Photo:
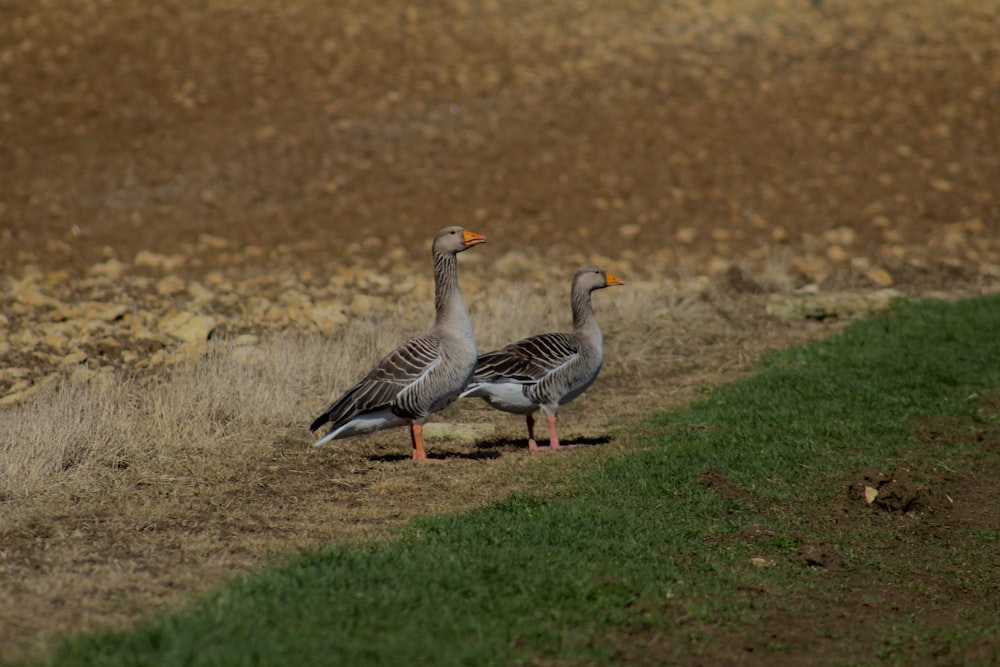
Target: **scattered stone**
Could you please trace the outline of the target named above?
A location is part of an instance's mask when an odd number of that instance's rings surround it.
[[[840,263],[846,261],[848,258],[848,254],[842,246],[838,245],[832,245],[827,248],[826,252],[826,256],[830,261]]]
[[[641,227],[637,224],[626,224],[619,227],[619,234],[626,239],[635,239],[641,232]]]
[[[697,229],[690,227],[682,227],[677,230],[675,237],[678,242],[685,244],[691,244],[697,237]]]
[[[889,272],[883,268],[878,266],[874,266],[865,273],[865,276],[878,287],[887,288],[894,284],[894,280]]]
[[[263,351],[259,348],[259,337],[251,334],[244,334],[237,337],[230,342],[230,353],[233,358],[239,362],[244,363],[252,362],[257,360],[263,355]]]
[[[0,407],[18,404],[28,400],[45,389],[54,386],[59,380],[60,375],[54,374],[46,377],[40,381],[33,384],[28,383],[26,386],[15,385],[12,391],[0,399]]]
[[[204,233],[199,236],[199,243],[205,246],[215,249],[222,249],[226,248],[230,245],[228,240],[222,237],[206,233]]]
[[[352,298],[349,308],[353,313],[363,315],[376,311],[389,310],[388,302],[384,298],[363,294],[355,294]]]
[[[284,310],[283,317],[300,327],[308,327],[313,323],[312,319],[301,307],[295,306],[291,306]]]
[[[330,330],[347,323],[348,319],[341,307],[334,305],[320,305],[318,304],[304,308],[305,314],[310,318],[312,323],[322,330]]]
[[[110,259],[102,263],[96,264],[89,269],[88,273],[96,277],[117,278],[122,276],[127,269],[127,265],[116,259]]]
[[[113,304],[90,301],[63,305],[52,312],[51,317],[54,321],[93,320],[104,322],[111,322],[119,320],[128,312],[129,307],[123,304]]]
[[[160,332],[185,343],[196,341],[206,341],[217,326],[215,318],[207,315],[200,315],[188,312],[182,312],[172,311],[160,319],[157,326]]]
[[[43,345],[57,349],[61,349],[67,346],[70,341],[69,337],[64,334],[58,333],[51,333],[44,336],[41,341]]]
[[[824,232],[823,237],[827,242],[840,246],[850,246],[854,244],[857,237],[857,233],[853,228],[845,226],[841,226]]]
[[[196,281],[191,281],[187,286],[186,290],[195,304],[204,303],[210,301],[216,297],[216,293]]]
[[[174,271],[186,262],[186,256],[179,254],[168,256],[159,253],[155,253],[145,250],[138,252],[133,260],[133,264],[138,267],[141,266],[169,272]]]
[[[731,264],[728,258],[720,256],[714,256],[709,260],[708,267],[708,272],[712,275],[718,275],[726,271],[730,268]]]
[[[170,275],[163,278],[156,283],[156,291],[163,296],[171,296],[185,291],[186,285],[182,279],[174,275]]]
[[[863,489],[864,498],[866,503],[870,505],[874,502],[878,495],[878,490],[874,487],[867,485],[865,485]]]
[[[31,278],[26,278],[15,283],[10,290],[10,295],[18,302],[26,306],[35,307],[57,307],[63,305],[60,301],[43,293]]]

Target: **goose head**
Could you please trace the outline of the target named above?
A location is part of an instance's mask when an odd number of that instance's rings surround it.
[[[455,254],[463,251],[473,246],[486,242],[486,238],[480,234],[467,230],[460,226],[451,226],[443,229],[438,232],[435,237],[432,246],[432,252],[435,254]]]
[[[590,265],[581,268],[576,271],[573,280],[573,287],[591,291],[617,285],[623,285],[626,283],[616,276],[599,266],[594,265]]]

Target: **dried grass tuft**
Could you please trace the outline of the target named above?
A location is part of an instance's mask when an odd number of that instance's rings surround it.
[[[393,311],[370,314],[327,336],[287,334],[266,338],[252,346],[232,340],[214,340],[206,353],[152,378],[133,378],[121,373],[100,375],[98,381],[78,385],[66,380],[25,404],[5,410],[0,421],[0,494],[7,500],[105,491],[123,483],[151,485],[178,479],[222,482],[250,474],[279,443],[306,447],[312,439],[306,428],[314,416],[365,374],[377,360],[405,338],[423,331],[429,319],[425,291],[419,290],[399,301]],[[613,380],[661,373],[691,351],[693,332],[713,331],[724,336],[725,323],[705,299],[669,280],[638,281],[594,293],[594,305],[605,333],[605,377]],[[569,274],[538,283],[472,279],[466,287],[467,300],[481,350],[490,350],[531,334],[570,329]],[[498,420],[498,414],[484,409],[476,418]]]

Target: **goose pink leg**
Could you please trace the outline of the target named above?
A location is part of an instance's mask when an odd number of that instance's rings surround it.
[[[561,447],[556,427],[556,417],[554,413],[546,415],[549,433],[549,449],[557,449]]]
[[[534,427],[535,421],[532,414],[526,415],[526,419],[528,434],[528,440],[529,450],[533,451],[537,451],[539,447],[534,435]]]
[[[546,415],[549,433],[549,446],[538,446],[533,439],[533,418],[529,424],[529,448],[533,451],[551,451],[561,449],[573,448],[577,446],[571,444],[567,445],[561,444],[558,435],[556,425],[556,415],[552,414]]]
[[[442,463],[443,459],[434,459],[428,458],[424,448],[422,433],[422,424],[411,424],[411,440],[413,448],[412,453],[412,457],[414,461],[420,461],[428,463]]]
[[[410,430],[411,434],[412,450],[412,457],[414,461],[426,461],[427,458],[423,443],[422,434],[422,424],[411,424]]]

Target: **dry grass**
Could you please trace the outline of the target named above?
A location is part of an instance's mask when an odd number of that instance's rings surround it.
[[[383,353],[429,324],[430,282],[423,279],[389,311],[358,319],[327,337],[288,334],[262,335],[257,345],[242,345],[243,339],[214,340],[205,354],[152,377],[105,373],[89,383],[75,384],[68,379],[25,404],[5,409],[0,424],[2,451],[0,525],[0,627],[10,628],[0,642],[15,642],[18,653],[37,651],[48,634],[109,624],[128,624],[238,571],[265,562],[290,550],[332,540],[372,540],[417,514],[458,511],[501,498],[517,490],[552,491],[556,471],[576,457],[532,457],[523,452],[523,419],[491,410],[483,401],[462,400],[432,418],[436,421],[495,424],[496,437],[478,442],[440,437],[428,443],[429,451],[452,461],[445,469],[409,464],[407,435],[398,429],[343,441],[316,451],[306,425],[329,400],[358,380]],[[637,280],[625,273],[629,285],[595,293],[594,304],[605,333],[606,363],[597,385],[561,412],[561,429],[568,438],[612,436],[629,418],[691,398],[702,384],[722,381],[745,368],[762,351],[828,332],[830,325],[777,323],[764,315],[763,298],[665,279]],[[573,269],[562,267],[541,280],[512,281],[465,269],[463,286],[481,348],[488,349],[535,332],[569,329],[568,281]],[[581,455],[600,455],[621,446],[613,443]]]
[[[234,339],[215,340],[204,355],[178,366],[162,377],[136,378],[123,373],[102,374],[88,383],[62,382],[37,395],[31,403],[9,408],[0,425],[0,440],[4,463],[0,471],[0,493],[9,502],[52,495],[73,496],[133,484],[153,485],[179,478],[215,482],[240,478],[278,443],[304,444],[311,439],[304,427],[325,404],[360,378],[390,348],[426,327],[429,289],[419,289],[400,300],[394,312],[375,314],[352,322],[328,337],[277,334],[251,346]],[[745,335],[733,318],[725,309],[739,308],[742,301],[726,297],[722,307],[703,291],[686,290],[669,279],[630,281],[626,287],[595,292],[594,303],[606,335],[605,375],[636,386],[690,368],[693,355],[724,340]],[[557,288],[541,289],[535,284],[467,279],[471,314],[481,349],[488,350],[536,332],[569,330],[568,281],[546,280]],[[474,416],[479,421],[502,417],[485,409]],[[357,448],[357,439],[332,447]],[[402,441],[402,436],[383,436]]]

